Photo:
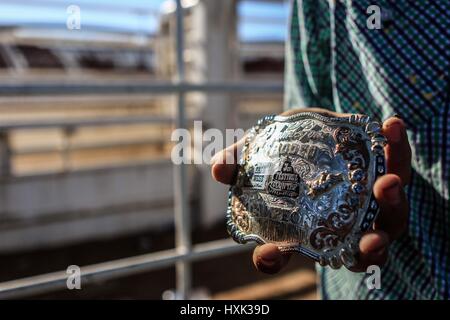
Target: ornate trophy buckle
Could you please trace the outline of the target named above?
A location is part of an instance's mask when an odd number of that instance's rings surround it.
[[[248,132],[239,165],[239,170],[236,182],[230,189],[227,216],[228,231],[235,241],[242,243],[253,241],[259,243],[274,243],[283,251],[299,252],[314,259],[322,265],[329,265],[333,268],[339,268],[344,264],[348,269],[355,265],[359,248],[359,241],[363,233],[371,227],[378,213],[379,208],[372,191],[375,180],[386,172],[384,149],[387,140],[381,133],[381,123],[371,121],[368,116],[354,115],[343,117],[332,117],[324,113],[304,112],[289,116],[269,116],[262,119]]]

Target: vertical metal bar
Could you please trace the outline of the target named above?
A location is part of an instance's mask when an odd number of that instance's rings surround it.
[[[191,237],[191,226],[188,195],[187,164],[183,163],[179,165],[175,165],[174,174],[175,219],[176,247],[179,252],[185,254],[191,252],[192,248]],[[184,48],[184,34],[183,11],[181,0],[176,0],[176,31],[177,65],[178,81],[181,85],[185,80],[184,56],[183,58]],[[176,263],[176,276],[177,296],[181,299],[188,299],[191,286],[191,281],[192,277],[191,270],[191,263],[182,259]],[[177,128],[186,128],[185,99],[185,95],[183,91],[179,90],[178,95],[177,124]],[[188,155],[182,155],[185,157]]]
[[[67,172],[71,171],[72,167],[71,155],[72,149],[72,138],[75,131],[76,130],[72,127],[68,126],[69,127],[64,127],[62,130],[63,137],[62,154],[62,166],[63,166],[62,170],[63,172]]]

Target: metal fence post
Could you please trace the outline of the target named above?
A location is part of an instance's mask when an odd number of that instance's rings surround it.
[[[62,170],[63,172],[67,172],[71,171],[73,167],[72,164],[71,154],[72,152],[72,139],[75,132],[75,128],[71,126],[68,126],[63,128],[62,132],[63,136],[62,157],[62,166],[63,166]]]
[[[187,192],[188,188],[187,173],[187,164],[183,163],[179,165],[175,165],[174,172],[174,186],[175,208],[175,223],[176,243],[177,251],[182,254],[186,254],[190,253],[192,249],[191,236],[191,228],[189,206],[188,196]],[[181,0],[176,0],[176,28],[177,70],[178,79],[179,84],[183,84],[185,80],[184,55],[184,36],[183,9]],[[188,261],[181,260],[176,263],[176,276],[177,296],[181,299],[188,299],[191,287],[191,263]],[[178,90],[177,128],[186,128],[185,97],[184,91]]]

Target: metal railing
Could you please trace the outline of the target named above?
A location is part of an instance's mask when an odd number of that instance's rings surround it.
[[[0,95],[7,96],[15,96],[20,94],[21,96],[34,95],[56,95],[81,94],[85,95],[92,94],[139,94],[151,92],[153,94],[171,94],[196,92],[215,93],[232,93],[236,94],[243,93],[280,93],[283,89],[283,85],[277,82],[261,82],[251,81],[227,83],[213,83],[203,84],[187,83],[183,81],[179,81],[175,83],[165,83],[135,82],[131,84],[124,83],[112,84],[86,83],[74,84],[39,83],[19,84],[3,84],[0,88]]]
[[[81,267],[81,280],[83,285],[95,281],[111,279],[176,265],[176,283],[177,297],[181,299],[189,298],[192,284],[192,273],[191,266],[192,262],[235,253],[250,249],[253,245],[238,245],[229,239],[207,242],[192,246],[190,216],[187,189],[187,170],[186,165],[175,165],[174,170],[174,187],[176,248],[170,250],[137,256]],[[147,84],[123,86],[119,85],[103,85],[91,86],[83,84],[72,86],[46,84],[32,85],[16,85],[4,86],[0,88],[0,95],[28,94],[32,95],[78,93],[82,94],[97,93],[167,93],[178,94],[178,105],[176,118],[164,118],[146,117],[142,118],[89,120],[83,122],[61,121],[63,122],[21,123],[0,125],[0,133],[14,129],[36,129],[48,127],[74,127],[88,125],[100,125],[159,122],[167,123],[175,121],[178,128],[186,127],[185,94],[192,91],[226,93],[280,93],[284,90],[282,84],[235,83],[207,84],[191,84],[185,82],[183,54],[184,50],[183,25],[183,11],[180,0],[176,0],[177,44],[177,84]],[[62,271],[0,283],[0,299],[9,299],[26,297],[66,288],[67,275],[65,270]]]
[[[232,240],[226,239],[199,244],[194,246],[188,251],[181,253],[176,249],[168,250],[116,260],[106,262],[88,266],[81,267],[82,282],[83,286],[87,284],[150,271],[172,266],[177,263],[191,264],[193,262],[236,253],[251,249],[251,245],[236,245]],[[61,271],[0,283],[0,299],[12,299],[41,294],[67,288],[67,272],[65,270]],[[186,294],[188,294],[190,288],[185,285]],[[184,284],[190,284],[190,277],[187,281],[185,280]],[[191,275],[186,272],[182,275],[188,277]]]

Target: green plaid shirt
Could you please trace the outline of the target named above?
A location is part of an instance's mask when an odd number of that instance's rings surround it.
[[[450,215],[449,196],[450,146],[449,58],[450,0],[368,0],[293,0],[287,55],[285,101],[286,108],[319,106],[340,112],[363,113],[383,121],[395,113],[401,115],[408,127],[408,134],[413,152],[412,166],[413,170],[412,181],[406,189],[410,204],[409,228],[405,235],[391,245],[387,264],[381,270],[381,289],[368,290],[365,279],[368,275],[361,273],[353,273],[343,268],[336,270],[318,267],[321,283],[321,294],[324,299],[450,299]],[[378,5],[381,10],[381,29],[369,29],[367,19],[372,15],[366,12],[370,5]]]

